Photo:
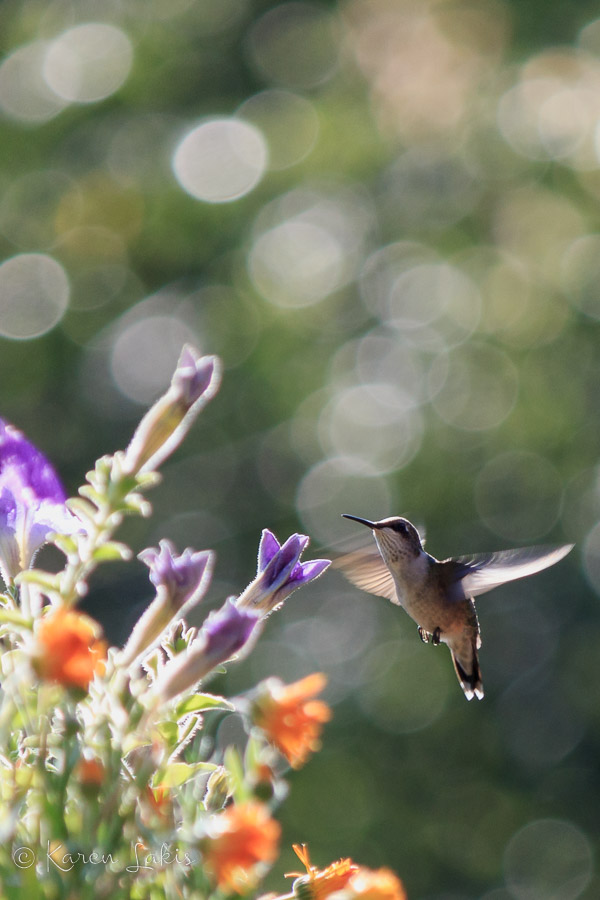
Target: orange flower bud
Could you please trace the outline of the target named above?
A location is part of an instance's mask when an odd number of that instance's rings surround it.
[[[161,827],[171,825],[173,820],[172,789],[161,783],[153,787],[148,784],[142,796],[141,813],[141,819],[146,826],[155,825]]]
[[[95,758],[88,759],[82,758],[76,765],[74,775],[83,787],[88,787],[99,788],[103,783],[105,776],[105,769],[101,762]]]

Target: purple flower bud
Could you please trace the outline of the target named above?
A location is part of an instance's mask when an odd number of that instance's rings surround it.
[[[193,347],[186,345],[183,349],[168,390],[148,411],[139,424],[125,453],[124,471],[131,473],[156,470],[183,440],[196,416],[217,391],[220,383],[220,360],[215,356],[201,357]]]
[[[293,534],[282,546],[269,529],[264,529],[259,543],[257,577],[238,598],[237,603],[240,608],[252,608],[266,615],[281,604],[294,590],[318,577],[330,564],[329,560],[319,559],[304,563],[300,562],[300,556],[310,541],[307,535]]]
[[[258,621],[256,613],[238,608],[230,597],[221,609],[210,614],[202,626],[199,637],[204,640],[204,655],[211,664],[211,668],[229,659],[240,651],[247,643]]]
[[[248,647],[260,617],[253,611],[239,609],[232,600],[228,599],[220,610],[211,613],[204,623],[196,639],[188,650],[181,653],[165,665],[152,690],[153,696],[159,701],[167,701],[192,688],[218,665],[230,659],[243,649]]]
[[[161,540],[158,548],[149,548],[141,552],[138,556],[150,568],[150,579],[157,589],[156,597],[145,611],[136,624],[122,652],[122,662],[127,665],[143,653],[146,654],[155,645],[169,625],[180,618],[200,601],[206,590],[211,577],[214,557],[211,551],[194,552],[189,547],[178,557],[172,543],[167,540]]]
[[[191,548],[186,548],[181,555],[176,555],[175,546],[168,540],[164,539],[159,542],[159,548],[149,548],[141,552],[138,556],[150,569],[150,580],[157,589],[162,589],[166,594],[170,605],[174,611],[181,611],[184,606],[191,606],[201,598],[207,588],[212,572],[213,554],[209,551],[194,552]]]
[[[72,533],[78,526],[77,520],[65,507],[66,494],[54,469],[46,458],[20,431],[0,419],[0,571],[7,586],[18,573],[31,565],[36,552],[47,540],[51,532]]]
[[[179,391],[183,401],[188,408],[192,406],[201,399],[205,402],[212,397],[218,387],[219,372],[217,371],[218,361],[214,356],[199,357],[196,350],[189,345],[185,345],[180,356],[176,370],[173,376],[172,383],[175,389]]]

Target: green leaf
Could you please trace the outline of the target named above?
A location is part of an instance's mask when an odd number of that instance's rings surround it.
[[[18,585],[25,582],[39,586],[45,592],[50,592],[59,593],[60,589],[59,576],[42,570],[34,569],[29,569],[19,573],[15,580]]]
[[[175,762],[168,765],[163,769],[159,770],[154,777],[153,784],[155,787],[159,785],[170,787],[177,787],[187,782],[200,773],[209,773],[213,771],[218,767],[215,764],[206,762],[198,762],[191,764],[180,762]]]
[[[79,493],[84,500],[72,498],[67,501],[67,506],[74,512],[81,512],[88,518],[92,518],[94,513],[93,505],[99,507],[105,502],[105,498],[100,492],[87,483],[79,488]]]
[[[220,696],[216,695],[200,693],[196,693],[182,700],[176,707],[175,713],[177,720],[190,713],[210,709],[218,709],[234,711],[235,707],[231,702]]]
[[[0,623],[4,624],[8,624],[25,628],[29,630],[33,629],[33,621],[25,618],[18,611],[2,608],[0,606]]]
[[[244,802],[250,799],[251,794],[249,786],[245,781],[244,770],[240,754],[236,747],[231,745],[226,748],[224,755],[224,763],[231,779],[231,791],[236,802]]]
[[[178,743],[179,738],[179,734],[177,722],[173,721],[164,721],[157,723],[156,727],[160,734],[165,740],[171,749]]]
[[[126,544],[115,541],[109,541],[94,550],[93,555],[93,559],[98,562],[128,560],[132,558],[132,551]]]
[[[136,492],[127,495],[123,503],[123,509],[128,513],[146,518],[150,516],[152,512],[152,507],[148,500],[140,494]]]
[[[124,738],[123,745],[123,755],[126,755],[132,751],[145,746],[151,746],[151,741],[146,738],[141,737],[136,734],[129,734]]]
[[[251,733],[246,746],[244,757],[244,763],[246,771],[253,771],[257,769],[264,751],[264,741],[261,737],[260,740],[255,733]]]
[[[72,536],[58,533],[51,537],[51,542],[57,547],[66,555],[68,556],[77,551],[77,544]]]
[[[86,523],[94,523],[97,512],[97,507],[87,500],[80,498],[71,498],[66,501],[67,508],[83,522]]]
[[[144,472],[136,474],[136,481],[139,488],[144,490],[156,486],[161,482],[162,478],[161,474],[158,472]]]

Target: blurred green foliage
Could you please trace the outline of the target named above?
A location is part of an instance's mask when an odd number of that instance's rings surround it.
[[[421,646],[410,619],[378,598],[361,595],[329,574],[275,615],[254,654],[227,675],[232,690],[271,673],[288,680],[318,668],[327,673],[334,712],[321,753],[292,778],[292,792],[283,811],[286,842],[308,841],[317,865],[343,855],[398,869],[412,900],[520,900],[525,897],[595,898],[600,890],[591,850],[598,842],[597,767],[600,720],[596,654],[600,581],[600,350],[600,22],[596,4],[513,0],[347,0],[339,3],[194,0],[5,0],[0,8],[0,254],[0,341],[0,410],[52,458],[72,492],[97,456],[125,445],[142,408],[162,390],[185,339],[224,359],[223,390],[165,471],[151,522],[129,524],[126,536],[139,550],[169,536],[179,547],[214,548],[219,556],[211,596],[216,602],[249,582],[260,528],[310,533],[316,555],[352,534],[340,512],[375,517],[400,513],[427,527],[428,549],[438,557],[528,543],[574,540],[578,548],[561,566],[480,600],[484,703],[466,705],[444,650]],[[118,566],[87,601],[115,639],[130,626],[124,598],[137,610],[148,592],[142,565],[138,582],[122,584]],[[295,866],[290,851],[272,878]]]

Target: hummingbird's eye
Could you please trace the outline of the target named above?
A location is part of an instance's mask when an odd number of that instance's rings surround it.
[[[393,525],[394,530],[401,534],[405,536],[408,534],[408,530],[406,524],[402,522],[398,522]]]

